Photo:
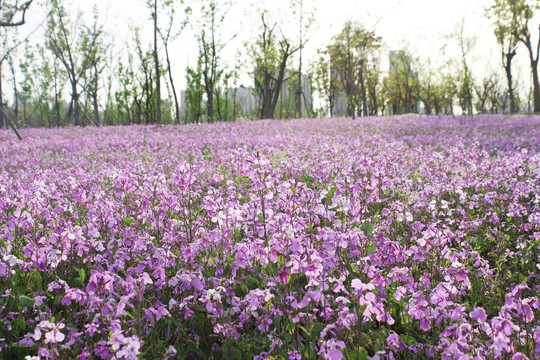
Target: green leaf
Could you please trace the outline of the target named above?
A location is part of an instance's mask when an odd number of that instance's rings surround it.
[[[349,359],[367,360],[367,352],[364,347],[360,347],[359,349],[344,350],[346,351],[346,358]]]
[[[86,276],[85,270],[81,268],[80,270],[79,268],[79,278],[80,282],[84,284],[84,283]]]
[[[24,295],[20,295],[19,298],[19,302],[23,305],[30,307],[33,307],[35,301],[34,300],[34,299]]]
[[[284,339],[287,344],[288,342],[288,344],[293,342],[293,338],[289,333],[285,333],[283,336]]]
[[[372,233],[373,231],[373,224],[369,222],[363,222],[365,223],[361,224],[360,228],[364,233],[366,236]]]
[[[405,335],[403,340],[405,344],[410,346],[411,345],[415,345],[417,342],[415,338],[409,335]]]
[[[130,226],[132,225],[134,221],[133,219],[129,217],[125,217],[124,219],[123,217],[123,221],[126,225]]]

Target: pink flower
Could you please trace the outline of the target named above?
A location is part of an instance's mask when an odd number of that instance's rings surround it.
[[[395,347],[399,346],[399,341],[400,343],[399,337],[394,332],[387,337],[387,342],[390,347]]]
[[[354,289],[358,290],[362,290],[363,288],[363,284],[361,280],[359,279],[353,279],[351,283],[351,287]]]
[[[116,354],[118,358],[123,359],[133,360],[137,360],[137,355],[139,354],[140,344],[139,338],[135,335],[124,339],[125,343],[123,347],[118,350]]]
[[[341,360],[343,357],[341,350],[334,348],[335,349],[330,349],[327,353],[327,354],[326,358],[332,360]]]
[[[482,323],[486,322],[487,318],[487,316],[483,308],[475,308],[470,314],[469,313],[470,317],[476,320],[481,323]]]
[[[302,358],[300,354],[299,354],[297,350],[292,350],[287,353],[289,356],[289,360],[301,360]]]
[[[324,357],[325,359],[334,360],[340,360],[343,358],[343,354],[340,349],[344,349],[346,345],[343,341],[334,339],[332,338],[326,342],[326,346],[327,350],[325,355]]]
[[[41,338],[42,334],[40,329],[38,328],[36,328],[33,335],[32,336],[35,341],[39,341]]]
[[[203,283],[197,278],[194,278],[192,284],[195,289],[199,291],[203,289],[204,287]]]
[[[45,344],[52,343],[58,343],[62,342],[65,338],[64,334],[60,332],[60,328],[61,329],[65,327],[65,325],[61,323],[56,326],[50,331],[45,334]]]
[[[406,288],[402,286],[399,286],[396,290],[394,294],[394,298],[398,301],[399,301],[403,298],[406,293]]]
[[[424,318],[422,318],[420,322],[420,329],[424,330],[425,331],[429,331],[431,327],[428,319]]]
[[[283,268],[279,270],[278,271],[278,279],[277,279],[279,283],[286,284],[288,283],[288,276],[290,272],[289,271],[287,268]]]

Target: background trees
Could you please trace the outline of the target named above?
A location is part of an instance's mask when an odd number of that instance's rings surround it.
[[[335,36],[326,51],[330,59],[330,72],[333,72],[341,85],[341,89],[344,93],[346,101],[347,115],[350,116],[360,115],[367,116],[369,113],[368,100],[375,101],[375,107],[377,107],[376,98],[372,96],[368,98],[368,79],[373,75],[377,78],[378,69],[372,65],[377,60],[377,50],[380,48],[382,39],[373,32],[364,28],[360,24],[349,21],[345,23],[341,33]],[[377,86],[371,80],[370,84],[372,90]]]
[[[69,107],[66,117],[67,124],[85,125],[89,122],[99,126],[99,119],[92,117],[85,108],[81,118],[80,96],[85,93],[91,93],[97,107],[97,78],[101,69],[105,47],[101,40],[103,33],[102,27],[99,23],[97,9],[94,9],[94,20],[91,26],[82,23],[82,14],[78,13],[73,20],[59,0],[50,0],[50,13],[45,34],[46,46],[63,67],[67,75],[71,92]]]
[[[251,46],[250,53],[254,66],[254,73],[255,91],[259,100],[259,117],[264,119],[273,118],[283,84],[293,76],[292,71],[287,74],[287,65],[290,57],[300,49],[301,44],[297,44],[293,45],[289,39],[285,36],[279,28],[277,22],[268,22],[267,15],[263,10],[260,15],[260,23],[259,34]]]
[[[249,28],[235,31],[253,32],[240,41],[229,31],[238,14],[234,4],[225,0],[199,1],[147,0],[142,3],[145,14],[124,39],[107,36],[108,19],[98,15],[97,10],[91,16],[77,9],[77,2],[50,0],[42,2],[5,0],[0,3],[0,105],[6,116],[0,115],[0,126],[8,126],[7,117],[13,119],[13,127],[118,124],[157,124],[226,121],[240,117],[286,118],[310,115],[315,107],[319,116],[361,116],[408,113],[451,114],[482,112],[515,112],[527,110],[521,99],[529,99],[529,109],[540,112],[540,87],[537,73],[540,37],[535,31],[540,17],[539,2],[530,0],[493,0],[485,13],[492,24],[493,42],[498,48],[500,61],[496,64],[479,64],[473,55],[476,40],[462,22],[446,37],[444,59],[427,59],[411,47],[389,48],[381,34],[384,29],[352,20],[344,23],[322,44],[309,41],[308,31],[314,20],[307,0],[291,0],[288,8],[279,13],[263,5],[243,11],[256,17]],[[35,9],[44,15],[44,26],[35,32],[19,30]],[[198,51],[186,52],[179,59],[178,52],[189,40],[196,44]],[[177,73],[184,56],[189,58],[181,76]]]
[[[26,20],[26,14],[33,0],[28,0],[24,2],[5,0],[7,1],[0,1],[0,34],[2,38],[2,42],[0,56],[0,128],[6,125],[10,126],[16,134],[19,139],[22,139],[13,123],[10,120],[4,107],[4,102],[2,92],[2,64],[9,58],[11,62],[13,61],[12,54],[17,47],[21,44],[21,41],[12,40],[10,43],[7,29],[16,28],[25,24]],[[13,63],[11,67],[13,71]],[[14,83],[16,82],[14,78]]]

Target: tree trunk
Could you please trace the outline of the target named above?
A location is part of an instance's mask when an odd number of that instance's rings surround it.
[[[361,89],[362,103],[362,113],[364,117],[368,116],[367,96],[364,78],[364,63],[363,65],[364,60],[361,60],[361,64],[359,74],[359,80]]]
[[[0,104],[0,118],[3,118],[5,121],[12,129],[15,133],[19,140],[22,140],[22,138],[16,128],[10,120],[2,104]]]
[[[207,114],[208,118],[207,121],[211,124],[214,120],[214,97],[213,88],[212,86],[208,88],[207,89]]]
[[[540,113],[540,85],[539,81],[537,67],[538,69],[538,58],[534,60],[531,57],[531,64],[533,80],[533,85],[534,107],[534,112],[536,113]]]
[[[76,84],[73,84],[72,89],[72,95],[73,111],[72,115],[75,122],[75,125],[80,125],[80,121],[79,102],[79,95],[77,91]]]
[[[14,121],[17,126],[20,126],[19,121],[19,98],[17,90],[16,82],[15,80],[13,85],[14,95],[14,101],[15,99],[14,106]]]
[[[280,64],[280,68],[278,76],[275,83],[274,88],[269,91],[269,96],[270,100],[269,105],[266,109],[266,113],[263,113],[263,118],[270,119],[274,117],[275,110],[279,99],[279,97],[283,83],[285,72],[287,60],[290,55],[289,50],[290,46],[288,43],[284,52],[283,53],[283,57]]]
[[[168,50],[168,46],[165,46],[166,58],[167,65],[168,69],[168,74],[171,87],[175,104],[175,123],[178,124],[180,123],[180,108],[177,94],[172,75],[170,59]]]
[[[537,53],[535,58],[532,46],[530,34],[529,34],[524,38],[519,39],[526,47],[528,51],[529,55],[530,62],[533,81],[533,95],[534,113],[540,113],[540,85],[538,77],[538,63],[540,52],[540,38],[538,39],[537,48]],[[539,31],[540,34],[540,28]]]
[[[297,100],[297,114],[298,118],[302,118],[302,96],[303,92],[302,83],[302,75],[301,71],[302,67],[302,59],[301,54],[300,52],[299,69],[298,79]]]
[[[154,57],[156,77],[156,124],[162,124],[161,100],[160,74],[159,59],[158,55],[157,42],[157,0],[154,0]]]
[[[3,108],[4,104],[3,102],[2,87],[2,71],[1,67],[2,63],[0,61],[0,108],[4,109]],[[4,113],[0,114],[0,129],[4,128],[6,126],[7,128],[7,119],[4,118],[3,114]]]
[[[511,69],[511,65],[513,57],[517,54],[515,50],[514,51],[506,53],[503,50],[502,56],[503,60],[503,64],[505,71],[507,79],[508,90],[510,101],[510,112],[513,113],[517,112],[513,87]]]
[[[92,96],[93,102],[93,109],[94,115],[93,113],[95,123],[99,126],[100,124],[99,114],[98,95],[98,73],[97,64],[95,64],[94,67],[94,87]]]

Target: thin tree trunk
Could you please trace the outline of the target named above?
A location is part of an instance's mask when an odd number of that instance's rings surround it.
[[[533,80],[533,85],[534,107],[534,112],[536,113],[540,113],[540,84],[538,74],[538,57],[537,59],[533,59],[531,55],[531,64]]]
[[[3,110],[3,105],[4,105],[3,101],[2,88],[2,72],[1,65],[2,67],[2,62],[0,62],[0,106]],[[8,127],[7,126],[7,120],[6,118],[5,120],[3,115],[0,115],[0,129],[5,127],[4,126]]]
[[[211,123],[214,121],[214,95],[213,88],[211,85],[207,90],[207,113],[208,117],[207,121]]]
[[[272,101],[270,105],[269,112],[265,118],[272,118],[275,112],[276,107],[279,99],[280,90],[283,84],[283,80],[285,75],[285,69],[287,60],[290,55],[289,50],[290,46],[291,45],[287,44],[280,66],[279,74],[275,84],[273,96]]]
[[[157,0],[154,0],[154,57],[156,77],[156,123],[160,124],[162,123],[161,100],[160,74],[159,61],[157,45]]]
[[[166,58],[167,65],[168,69],[168,74],[171,87],[175,104],[175,123],[178,124],[180,123],[180,108],[177,94],[172,75],[170,57],[169,58],[168,46],[165,46]]]
[[[99,112],[98,97],[98,73],[97,64],[94,64],[94,80],[92,97],[93,103],[93,114],[95,123],[99,126],[100,124]]]
[[[364,72],[363,74],[364,67],[364,63],[363,65],[364,60],[362,60],[361,63],[359,74],[359,79],[361,88],[362,104],[362,113],[364,117],[368,116],[367,96],[364,78]]]
[[[503,60],[503,65],[506,73],[508,90],[510,101],[510,112],[515,113],[517,112],[516,108],[515,99],[513,88],[511,69],[511,65],[513,57],[517,54],[513,51],[508,53],[502,52]]]
[[[540,52],[540,37],[538,40],[536,51],[536,58],[535,58],[533,50],[530,35],[529,33],[525,38],[521,38],[519,39],[526,47],[528,51],[529,55],[530,62],[533,81],[533,95],[534,113],[540,113],[540,85],[538,75],[538,64]],[[539,31],[540,34],[540,28]]]
[[[7,114],[4,109],[3,104],[0,104],[0,118],[3,118],[5,121],[12,129],[15,133],[19,140],[22,140],[22,138],[16,128],[10,120]]]

